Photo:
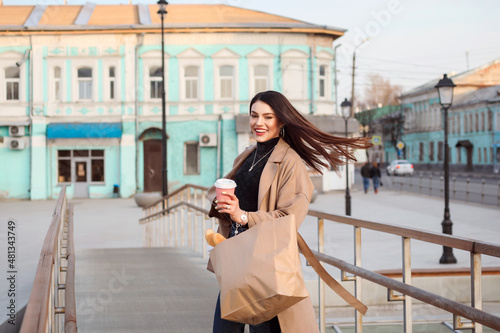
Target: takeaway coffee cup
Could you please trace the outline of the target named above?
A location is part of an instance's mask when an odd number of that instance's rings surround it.
[[[222,192],[230,193],[234,193],[236,185],[235,181],[225,178],[221,178],[216,181],[215,184],[217,201],[222,201],[230,198],[226,195],[222,194]]]

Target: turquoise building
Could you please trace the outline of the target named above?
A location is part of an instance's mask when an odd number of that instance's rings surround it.
[[[56,198],[62,185],[68,185],[69,198],[129,197],[139,192],[161,191],[161,121],[162,59],[160,20],[157,5],[96,5],[89,2],[82,6],[67,5],[51,6],[0,6],[0,110],[0,198],[35,199]],[[166,95],[168,184],[172,189],[188,182],[208,186],[229,170],[236,155],[251,143],[247,118],[249,102],[256,92],[271,89],[283,92],[301,112],[324,130],[333,133],[344,133],[343,121],[335,112],[332,42],[343,35],[344,29],[321,26],[265,13],[222,5],[169,5],[165,23],[165,87]],[[318,181],[324,190],[340,187],[346,182],[327,173]]]
[[[448,142],[450,149],[450,170],[465,171],[498,172],[500,167],[500,59],[479,68],[456,75],[450,77],[457,86],[454,90],[454,97],[452,106],[448,112]],[[439,78],[402,95],[401,99],[404,112],[404,138],[406,158],[421,168],[427,169],[442,168],[444,161],[444,118],[435,86]]]

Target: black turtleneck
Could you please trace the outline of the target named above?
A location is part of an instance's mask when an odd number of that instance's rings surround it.
[[[248,156],[236,173],[234,179],[237,185],[235,191],[235,195],[238,197],[240,208],[245,211],[250,212],[258,210],[258,195],[260,178],[265,165],[267,162],[272,152],[279,140],[279,137],[263,142],[258,142],[256,150]],[[254,165],[252,171],[248,170]]]

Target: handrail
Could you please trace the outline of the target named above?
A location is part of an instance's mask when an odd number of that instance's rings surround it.
[[[74,260],[72,207],[68,208],[66,196],[66,186],[62,186],[50,225],[43,244],[30,298],[27,305],[20,332],[25,333],[60,332],[64,332],[67,325],[68,332],[77,332],[76,323],[76,311],[74,289]],[[61,323],[61,314],[65,314],[65,324]],[[60,291],[64,291],[65,303],[60,296]]]
[[[361,279],[365,279],[387,288],[392,300],[403,300],[404,322],[405,332],[412,332],[412,298],[452,313],[454,318],[454,328],[472,328],[475,333],[482,332],[481,324],[500,331],[500,317],[493,315],[482,310],[481,271],[481,255],[488,255],[500,258],[500,246],[498,245],[467,238],[431,232],[419,229],[352,218],[342,215],[336,215],[317,210],[309,210],[308,215],[318,219],[318,241],[320,252],[314,252],[317,259],[325,263],[341,269],[343,281],[355,281],[355,295],[361,300]],[[471,257],[471,305],[466,305],[444,297],[415,287],[411,285],[411,258],[410,243],[411,239],[432,243],[469,252]],[[168,241],[167,236],[183,235],[183,227],[184,223],[191,227],[189,214],[195,212],[208,218],[208,210],[197,205],[195,193],[195,203],[191,202],[191,189],[201,189],[188,184],[169,196],[169,200],[175,196],[181,196],[181,199],[164,209],[159,205],[165,201],[160,201],[144,210],[145,216],[139,222],[145,226],[146,241],[144,246],[174,246],[183,245],[182,241]],[[403,239],[403,261],[402,282],[361,267],[361,228],[399,236]],[[328,255],[321,253],[324,241],[324,220],[337,223],[353,226],[355,231],[355,261],[354,265]],[[324,288],[320,285],[319,289],[320,309],[320,327],[324,330]],[[355,327],[361,326],[362,319],[360,315],[356,313]],[[460,320],[461,316],[472,320],[472,324],[463,324]],[[404,296],[398,298],[391,295],[393,290],[400,292]],[[206,242],[202,236],[203,257],[206,256],[205,248]],[[181,218],[181,232],[177,229],[179,214]],[[165,237],[163,241],[158,237],[157,232],[162,232]],[[183,191],[188,191],[187,200],[183,200],[184,196]],[[352,273],[355,277],[346,277],[345,272]],[[188,214],[187,219],[183,220],[183,211]],[[199,232],[195,219],[195,233]],[[171,230],[174,223],[175,230]]]

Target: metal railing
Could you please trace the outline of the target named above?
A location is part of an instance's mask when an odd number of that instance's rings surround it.
[[[341,269],[342,281],[354,281],[355,296],[362,301],[361,288],[361,280],[365,279],[388,289],[388,301],[398,300],[403,302],[403,312],[404,332],[412,333],[412,299],[416,299],[453,314],[454,329],[471,329],[475,333],[481,333],[483,325],[500,331],[500,317],[482,310],[481,255],[487,255],[500,258],[500,246],[484,242],[410,228],[357,219],[341,215],[336,215],[316,210],[309,210],[308,215],[317,218],[318,226],[318,252],[313,251],[318,260]],[[168,197],[144,209],[145,216],[139,222],[144,225],[144,246],[182,246],[186,244],[196,250],[200,248],[193,244],[201,239],[202,255],[206,257],[206,241],[202,234],[205,229],[204,221],[209,219],[214,229],[216,222],[207,216],[208,211],[205,207],[205,198],[206,188],[186,184]],[[470,252],[471,300],[470,306],[412,286],[411,255],[411,239]],[[361,267],[361,233],[362,229],[372,230],[401,237],[403,265],[402,282]],[[324,221],[354,226],[354,265],[324,253]],[[320,320],[319,324],[321,332],[325,332],[325,285],[321,281],[318,290]],[[362,315],[356,311],[354,320],[357,332],[362,332]],[[471,323],[463,323],[462,317],[469,319]],[[395,296],[393,291],[399,292],[403,296]],[[198,224],[201,215],[202,225]],[[354,276],[347,276],[348,272]],[[201,235],[198,239],[195,234]],[[188,233],[183,232],[187,229]]]
[[[66,186],[62,186],[49,229],[44,240],[30,298],[27,305],[20,332],[25,333],[68,332],[73,333],[77,332],[75,292],[75,265],[73,235],[73,207],[67,203],[66,194]]]
[[[463,181],[459,180],[455,177],[451,177],[450,182],[450,198],[452,199],[491,205],[500,206],[500,182],[497,184],[487,184],[485,179],[481,179],[480,183],[478,182],[471,182],[471,178],[467,178]],[[390,182],[393,190],[408,191],[423,194],[428,194],[432,196],[439,196],[444,194],[444,180],[443,176],[435,177],[432,174],[425,178],[421,173],[419,176],[407,177],[400,177],[390,176]]]

